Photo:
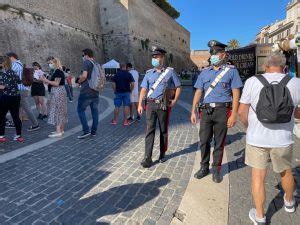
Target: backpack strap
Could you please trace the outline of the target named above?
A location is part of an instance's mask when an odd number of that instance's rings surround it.
[[[255,77],[265,86],[271,85],[270,84],[266,78],[262,75],[256,75]]]
[[[282,79],[279,83],[281,85],[285,87],[286,85],[287,87],[287,85],[292,78],[288,75],[287,75],[283,78]]]

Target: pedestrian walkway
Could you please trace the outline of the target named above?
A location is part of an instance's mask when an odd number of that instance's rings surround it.
[[[109,122],[111,118],[107,116],[100,124],[100,131],[97,137],[77,141],[76,134],[15,159],[0,164],[0,224],[18,223],[23,224],[94,224],[98,222],[105,224],[169,224],[181,201],[190,177],[198,144],[197,129],[190,126],[189,121],[189,113],[179,106],[174,109],[171,120],[170,133],[170,148],[168,154],[168,161],[163,164],[158,164],[150,169],[142,169],[139,164],[143,157],[145,122],[136,123],[129,127],[125,127],[121,125],[111,126]],[[155,146],[155,159],[158,158],[158,137]],[[38,139],[45,138],[42,133],[35,133]],[[104,94],[112,99],[112,93],[108,91]]]

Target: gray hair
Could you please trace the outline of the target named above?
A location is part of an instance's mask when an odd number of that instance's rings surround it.
[[[267,67],[279,67],[284,68],[286,64],[286,58],[283,53],[278,52],[274,52],[272,53],[267,57],[265,63],[263,64]]]

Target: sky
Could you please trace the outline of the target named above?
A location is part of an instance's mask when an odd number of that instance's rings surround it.
[[[207,44],[209,40],[215,39],[226,44],[231,39],[237,39],[240,43],[241,46],[245,46],[255,39],[256,34],[258,33],[263,26],[273,23],[286,17],[286,7],[289,1],[290,0],[168,0],[182,15],[176,20],[178,22],[191,32],[191,50],[208,49]]]

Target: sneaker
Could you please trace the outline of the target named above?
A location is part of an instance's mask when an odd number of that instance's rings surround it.
[[[127,119],[127,120],[129,124],[130,125],[136,121],[134,120],[130,117],[130,118]]]
[[[205,177],[209,174],[209,169],[207,168],[208,169],[204,168],[202,168],[197,172],[195,173],[194,177],[197,179],[201,179]]]
[[[290,202],[286,201],[285,196],[286,196],[284,193],[284,208],[286,212],[290,213],[294,213],[296,209],[295,208],[296,202],[294,198],[293,198],[292,202]]]
[[[84,139],[90,136],[92,134],[90,133],[83,133],[83,134],[78,136],[77,138],[80,139]]]
[[[0,143],[4,143],[8,140],[4,137],[6,136],[0,136]]]
[[[19,142],[24,142],[24,137],[23,139],[20,135],[16,135],[13,140]]]
[[[43,119],[43,115],[41,114],[39,114],[37,118],[38,119],[42,120]]]
[[[62,132],[58,133],[56,131],[56,133],[48,135],[49,138],[59,138],[63,136],[63,133]]]
[[[117,125],[117,121],[113,119],[111,122],[112,125]]]
[[[257,218],[256,215],[256,209],[252,208],[249,212],[249,217],[251,221],[252,221],[254,225],[265,225],[266,223],[266,217],[262,218]]]
[[[32,131],[35,131],[41,128],[40,127],[39,125],[36,126],[31,126],[26,130],[30,132]]]
[[[51,132],[51,134],[56,134],[57,132],[58,131],[55,131]],[[63,131],[60,133],[64,134],[64,131]]]
[[[6,123],[5,128],[10,129],[15,129],[15,126],[13,122],[11,121],[6,121]]]
[[[128,120],[124,120],[123,125],[125,126],[129,126],[130,124]]]
[[[48,118],[48,116],[47,115],[43,115],[42,118],[42,120],[47,120]]]
[[[136,117],[136,121],[139,121],[137,122],[141,121],[141,117],[139,115]]]
[[[92,131],[91,134],[91,136],[95,137],[96,136],[96,132]]]

